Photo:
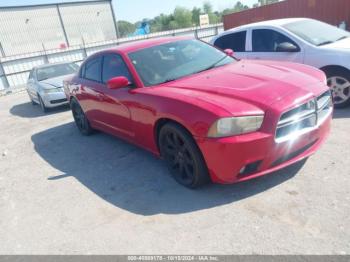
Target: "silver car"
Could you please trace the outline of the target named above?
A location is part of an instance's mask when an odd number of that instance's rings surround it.
[[[33,105],[38,104],[40,105],[43,112],[46,112],[48,108],[51,108],[68,104],[63,88],[63,80],[68,76],[75,73],[80,68],[74,63],[61,63],[57,64],[48,64],[36,67],[33,68],[30,73],[27,84],[27,91],[30,99]]]

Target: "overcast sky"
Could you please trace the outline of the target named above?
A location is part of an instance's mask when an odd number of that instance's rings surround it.
[[[201,7],[205,0],[112,0],[117,20],[127,20],[133,22],[135,22],[144,18],[152,18],[162,13],[168,14],[172,12],[176,6],[181,6],[186,7],[191,9],[195,6]],[[68,2],[76,2],[72,0],[0,0],[0,6],[30,5],[35,4],[57,3]],[[223,10],[224,8],[231,7],[238,1],[236,0],[208,0],[213,4],[214,10]],[[258,1],[256,0],[241,0],[242,3],[251,6]]]

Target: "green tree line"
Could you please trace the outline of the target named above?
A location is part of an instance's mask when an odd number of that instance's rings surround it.
[[[177,6],[171,14],[161,14],[157,16],[152,19],[145,19],[136,23],[131,23],[127,21],[122,20],[117,22],[119,31],[121,37],[125,37],[131,35],[142,22],[147,21],[150,26],[151,32],[158,32],[176,29],[185,28],[196,26],[199,26],[199,18],[201,14],[208,14],[209,18],[211,24],[221,23],[223,15],[224,15],[249,9],[249,6],[245,5],[240,1],[236,2],[231,8],[227,8],[221,11],[214,11],[211,3],[207,1],[208,2],[204,2],[202,7],[195,7],[191,10],[183,7]],[[258,2],[252,7],[256,7],[280,1],[278,0],[258,0]]]

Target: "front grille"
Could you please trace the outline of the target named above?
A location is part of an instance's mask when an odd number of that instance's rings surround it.
[[[315,140],[315,141],[298,150],[288,154],[276,160],[271,166],[271,167],[275,167],[295,158],[305,152],[309,149],[314,145],[315,145],[318,140]]]
[[[275,136],[276,142],[282,142],[286,141],[310,131],[315,128],[323,122],[329,115],[332,111],[332,99],[331,92],[327,91],[321,95],[316,98],[311,100],[306,103],[301,105],[282,114],[278,123]]]
[[[56,100],[51,100],[50,103],[52,104],[56,104],[60,103],[67,102],[67,99],[60,99]]]

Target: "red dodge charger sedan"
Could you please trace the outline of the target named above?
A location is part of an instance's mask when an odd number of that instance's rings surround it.
[[[285,167],[306,158],[315,152],[325,140],[330,130],[333,108],[330,89],[327,87],[324,73],[309,66],[299,64],[267,61],[241,61],[232,57],[232,50],[222,51],[201,41],[183,37],[156,39],[122,45],[117,48],[97,53],[87,58],[76,75],[64,81],[65,92],[71,107],[76,125],[83,135],[89,135],[95,130],[100,130],[125,139],[142,147],[161,157],[166,161],[173,176],[179,183],[187,187],[194,188],[210,181],[218,183],[232,183],[258,177]]]

